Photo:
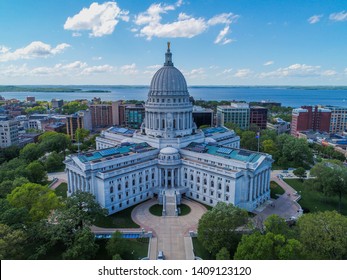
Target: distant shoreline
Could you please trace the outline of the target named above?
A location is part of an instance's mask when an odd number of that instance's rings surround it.
[[[31,86],[27,85],[20,86],[4,85],[0,85],[0,92],[38,92],[44,92],[77,93],[111,93],[112,91],[108,89],[107,90],[101,89],[111,87],[127,89],[125,88],[149,88],[149,86],[141,85],[77,85],[63,86],[35,85]],[[277,89],[312,90],[347,90],[347,86],[296,86],[280,85],[276,86],[272,85],[250,86],[244,85],[240,86],[230,85],[192,85],[187,88],[228,88],[232,89],[243,88],[262,88]],[[84,90],[78,87],[91,87],[96,89]]]

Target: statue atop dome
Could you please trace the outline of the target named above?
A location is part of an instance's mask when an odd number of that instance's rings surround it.
[[[167,42],[167,52],[165,54],[165,61],[164,66],[174,66],[173,62],[172,61],[172,53],[170,51],[170,42]]]

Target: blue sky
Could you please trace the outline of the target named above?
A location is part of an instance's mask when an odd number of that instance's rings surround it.
[[[153,1],[141,0],[98,1],[74,0],[0,0],[0,84],[96,84],[119,85],[148,85],[154,72],[163,64],[167,41],[171,41],[174,65],[183,72],[189,85],[347,85],[347,1],[337,0],[204,0]]]

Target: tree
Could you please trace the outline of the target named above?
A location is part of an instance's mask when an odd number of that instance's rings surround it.
[[[306,175],[306,170],[302,167],[300,167],[298,168],[293,171],[294,175],[300,178],[302,182],[303,180],[303,179]]]
[[[304,215],[299,218],[298,223],[299,239],[303,245],[303,249],[310,259],[328,259],[334,260],[347,258],[347,240],[346,236],[347,228],[347,217],[340,214],[335,211],[328,211],[324,212],[310,213]]]
[[[118,256],[123,257],[126,252],[127,252],[128,248],[128,246],[126,241],[123,237],[122,239],[122,233],[118,231],[115,231],[112,236],[107,243],[106,247],[109,255],[113,257],[115,257],[116,255],[120,255]]]
[[[48,172],[52,172],[56,171],[60,169],[64,166],[63,162],[64,158],[63,156],[54,151],[54,152],[51,153],[44,162],[45,168],[47,171]]]
[[[63,254],[63,259],[72,260],[89,260],[94,258],[96,254],[99,247],[95,242],[95,237],[93,233],[91,232],[89,228],[85,228],[81,230],[76,232],[73,243],[69,246],[68,246],[66,251]]]
[[[43,154],[43,152],[39,145],[35,143],[28,143],[20,152],[20,157],[27,161],[27,162],[31,162],[36,160],[42,156]]]
[[[43,166],[40,161],[33,161],[35,162],[31,162],[25,169],[27,171],[28,177],[28,178],[31,182],[40,184],[41,183],[45,183],[47,180],[47,174],[44,167]]]
[[[230,204],[219,202],[213,209],[208,211],[203,215],[199,221],[198,226],[198,239],[209,252],[215,255],[221,248],[226,247],[230,252],[235,249],[240,239],[240,233],[238,230],[239,227],[246,224],[248,216],[247,212]]]
[[[316,189],[320,191],[327,196],[333,196],[337,195],[339,199],[339,210],[341,213],[342,199],[343,195],[347,194],[347,167],[343,166],[341,162],[335,160],[333,161],[327,161],[316,164],[311,170],[311,175],[316,176],[313,183]]]
[[[281,234],[286,236],[288,234],[289,230],[289,228],[285,220],[286,219],[284,219],[277,215],[269,215],[264,222],[264,224],[266,232],[270,232],[276,234]]]
[[[39,137],[40,145],[40,146],[44,151],[49,152],[56,151],[57,153],[62,152],[64,153],[64,158],[65,156],[65,151],[71,142],[69,138],[66,134],[54,132],[45,132],[44,134]]]
[[[19,208],[17,208],[13,206],[5,199],[0,199],[0,224],[5,224],[10,227],[14,229],[25,229],[27,225],[27,223],[30,219],[27,209],[23,207]]]
[[[82,229],[82,228],[91,226],[100,216],[104,216],[107,214],[107,210],[102,208],[95,200],[95,198],[92,194],[85,192],[78,191],[71,196],[66,199],[63,207],[57,210],[55,214],[56,215],[56,219],[61,225],[63,227],[67,228],[69,231]]]
[[[0,224],[0,259],[3,260],[8,259],[6,260],[15,259],[22,259],[24,255],[22,247],[24,246],[26,241],[26,237],[25,233],[21,230],[15,230],[4,224]]]
[[[84,104],[78,101],[72,101],[63,105],[62,109],[64,114],[73,114],[77,112],[77,111],[84,110],[88,109],[88,108],[87,104]]]
[[[228,249],[224,247],[220,249],[220,250],[216,255],[216,260],[229,260],[231,259],[229,251],[227,250]]]
[[[0,148],[0,164],[6,161],[8,161],[19,156],[19,154],[20,148],[16,145],[12,145],[12,146],[5,148]]]
[[[28,210],[30,216],[32,221],[36,221],[47,218],[51,210],[56,209],[59,205],[59,200],[54,191],[51,190],[44,186],[37,184],[31,183],[27,183],[20,187],[16,187],[7,197],[7,199],[11,205],[17,208],[21,208],[22,207]]]
[[[89,136],[90,132],[89,130],[83,128],[80,128],[76,129],[75,136],[76,134],[76,140],[79,142],[84,142],[85,138]]]
[[[302,259],[302,246],[300,242],[294,239],[287,239],[284,235],[280,234],[276,234],[269,232],[263,235],[259,232],[256,232],[249,235],[243,235],[241,241],[238,246],[235,254],[233,259],[242,260],[267,260],[290,259]]]
[[[277,153],[277,149],[276,145],[274,141],[270,139],[266,140],[265,139],[262,143],[262,148],[263,152],[267,153],[273,156]]]
[[[252,131],[243,131],[241,135],[241,140],[240,144],[242,148],[250,150],[256,151],[258,146],[258,141],[256,137],[256,132]]]

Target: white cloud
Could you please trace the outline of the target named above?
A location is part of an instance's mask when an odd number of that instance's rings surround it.
[[[40,41],[34,41],[27,46],[23,48],[20,48],[12,52],[11,52],[9,48],[2,47],[0,54],[0,61],[3,62],[16,60],[23,59],[44,58],[58,54],[63,52],[66,48],[70,47],[70,45],[65,43],[59,44],[55,47],[52,47],[48,44],[46,44]]]
[[[64,25],[64,29],[69,30],[75,31],[90,30],[90,36],[95,37],[103,37],[101,36],[112,34],[116,26],[120,20],[127,21],[129,20],[128,11],[120,9],[116,2],[107,2],[100,4],[93,2],[89,8],[84,8],[77,14],[71,17],[68,17]]]
[[[196,68],[189,71],[183,71],[184,76],[188,79],[204,79],[206,75],[205,74],[205,69],[201,67],[202,68]]]
[[[322,76],[329,76],[327,77],[331,76],[329,77],[333,76],[336,76],[338,73],[334,70],[326,70],[322,72]]]
[[[228,24],[223,30],[221,30],[214,42],[215,44],[219,44],[220,43],[224,45],[229,43],[233,41],[230,39],[225,38],[226,35],[230,32],[229,29],[230,28]]]
[[[96,57],[92,57],[92,60],[101,60],[103,58],[100,56]]]
[[[264,66],[268,66],[274,64],[274,61],[268,61],[263,64]]]
[[[227,69],[226,69],[221,73],[226,74],[231,73],[233,69],[231,68]]]
[[[136,64],[134,63],[128,65],[124,65],[120,67],[121,73],[125,74],[126,75],[133,75],[138,73],[138,71],[136,67]]]
[[[136,36],[144,37],[148,40],[150,40],[154,37],[165,38],[192,38],[204,32],[211,26],[219,24],[223,24],[226,26],[220,32],[215,41],[216,44],[227,44],[233,41],[225,36],[230,32],[230,24],[240,16],[229,13],[225,13],[213,16],[211,19],[207,20],[202,17],[194,17],[181,12],[175,21],[166,23],[162,23],[162,15],[166,14],[170,11],[174,11],[178,7],[182,5],[182,1],[178,1],[175,5],[169,5],[160,3],[158,4],[153,4],[144,12],[139,13],[135,18],[134,23],[138,26],[142,26],[138,31],[137,27],[132,29],[133,32],[137,32]]]
[[[73,32],[72,35],[72,37],[78,37],[82,36],[82,34],[78,32]]]
[[[114,71],[115,69],[114,67],[107,64],[103,65],[95,66],[88,67],[83,70],[81,74],[86,75],[97,74],[102,73],[106,73]]]
[[[0,55],[1,53],[5,53],[9,52],[10,49],[5,46],[1,45],[0,46]]]
[[[347,21],[347,12],[345,11],[340,11],[342,12],[334,13],[330,14],[329,19],[333,21]]]
[[[264,72],[259,75],[259,77],[263,78],[270,77],[310,77],[321,76],[322,74],[321,67],[319,66],[314,66],[303,64],[292,64],[292,65],[282,68],[278,68],[277,70],[269,72]]]
[[[248,76],[253,72],[249,69],[239,69],[234,75],[234,77],[241,78],[243,78]]]
[[[152,69],[157,70],[161,68],[162,66],[163,65],[155,64],[157,65],[152,65],[145,67],[148,69]]]
[[[311,24],[314,24],[319,22],[323,16],[324,15],[314,15],[310,17],[310,19],[309,17],[307,21]]]

